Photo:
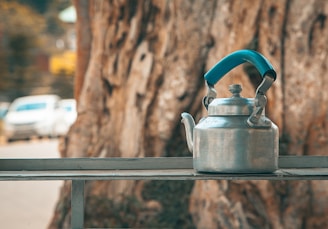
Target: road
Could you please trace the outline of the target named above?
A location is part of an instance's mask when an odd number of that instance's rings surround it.
[[[0,181],[0,228],[17,229],[43,229],[47,228],[52,216],[59,193],[63,181]],[[58,158],[59,154],[57,148],[57,140],[47,140],[24,141],[19,141],[4,145],[0,145],[0,158]]]

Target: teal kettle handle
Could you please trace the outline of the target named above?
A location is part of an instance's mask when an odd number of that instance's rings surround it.
[[[205,79],[209,85],[214,85],[227,73],[235,67],[243,63],[248,62],[254,65],[257,69],[263,78],[266,76],[272,77],[274,81],[276,78],[276,73],[269,61],[265,57],[259,53],[255,51],[251,50],[240,50],[232,53],[225,57],[210,69],[204,76]]]
[[[249,126],[257,128],[265,128],[271,125],[262,115],[262,111],[264,110],[267,100],[265,95],[266,91],[270,88],[272,84],[276,79],[276,73],[269,61],[265,57],[259,53],[255,51],[251,50],[241,50],[234,52],[225,57],[209,70],[204,76],[206,81],[207,91],[207,95],[203,99],[203,104],[207,110],[211,102],[216,96],[216,91],[214,85],[227,73],[232,69],[237,66],[243,63],[248,62],[254,65],[257,69],[261,75],[263,79],[260,85],[258,86],[254,100],[254,108],[252,113],[248,119],[247,122]]]

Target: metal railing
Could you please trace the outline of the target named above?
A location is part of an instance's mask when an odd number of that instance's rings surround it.
[[[72,229],[83,228],[84,224],[84,188],[86,180],[328,180],[328,156],[279,156],[279,168],[276,172],[272,173],[235,174],[219,173],[199,173],[194,170],[192,164],[192,157],[144,158],[82,158],[38,159],[0,159],[0,180],[72,180],[71,201],[71,213],[72,211],[71,225]]]

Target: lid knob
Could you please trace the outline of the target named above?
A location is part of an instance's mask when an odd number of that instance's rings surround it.
[[[229,90],[232,94],[232,97],[241,97],[240,94],[240,93],[242,90],[242,89],[241,85],[237,84],[234,84],[229,86]]]
[[[209,116],[217,116],[217,115],[221,116],[225,116],[238,115],[236,116],[245,115],[250,115],[253,110],[254,103],[254,99],[244,98],[240,95],[240,94],[242,90],[242,86],[238,84],[234,84],[229,86],[229,91],[232,93],[232,97],[228,98],[217,98],[212,101],[209,105],[208,108],[208,112]]]

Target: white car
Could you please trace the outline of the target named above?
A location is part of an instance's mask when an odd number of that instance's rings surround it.
[[[8,110],[10,104],[7,102],[0,102],[0,120],[2,120],[5,116]]]
[[[61,136],[66,135],[70,127],[75,121],[77,117],[76,104],[76,103],[75,99],[63,99],[59,102],[59,106],[57,112],[57,116],[56,121],[54,127],[54,131],[57,136]]]
[[[60,97],[56,95],[39,95],[35,96],[31,96],[21,97],[16,99],[12,102],[6,115],[4,119],[4,133],[8,140],[17,139],[21,139],[30,138],[31,136],[35,136],[44,137],[42,136],[55,137],[54,124],[56,120],[57,116],[56,111],[60,101]]]

